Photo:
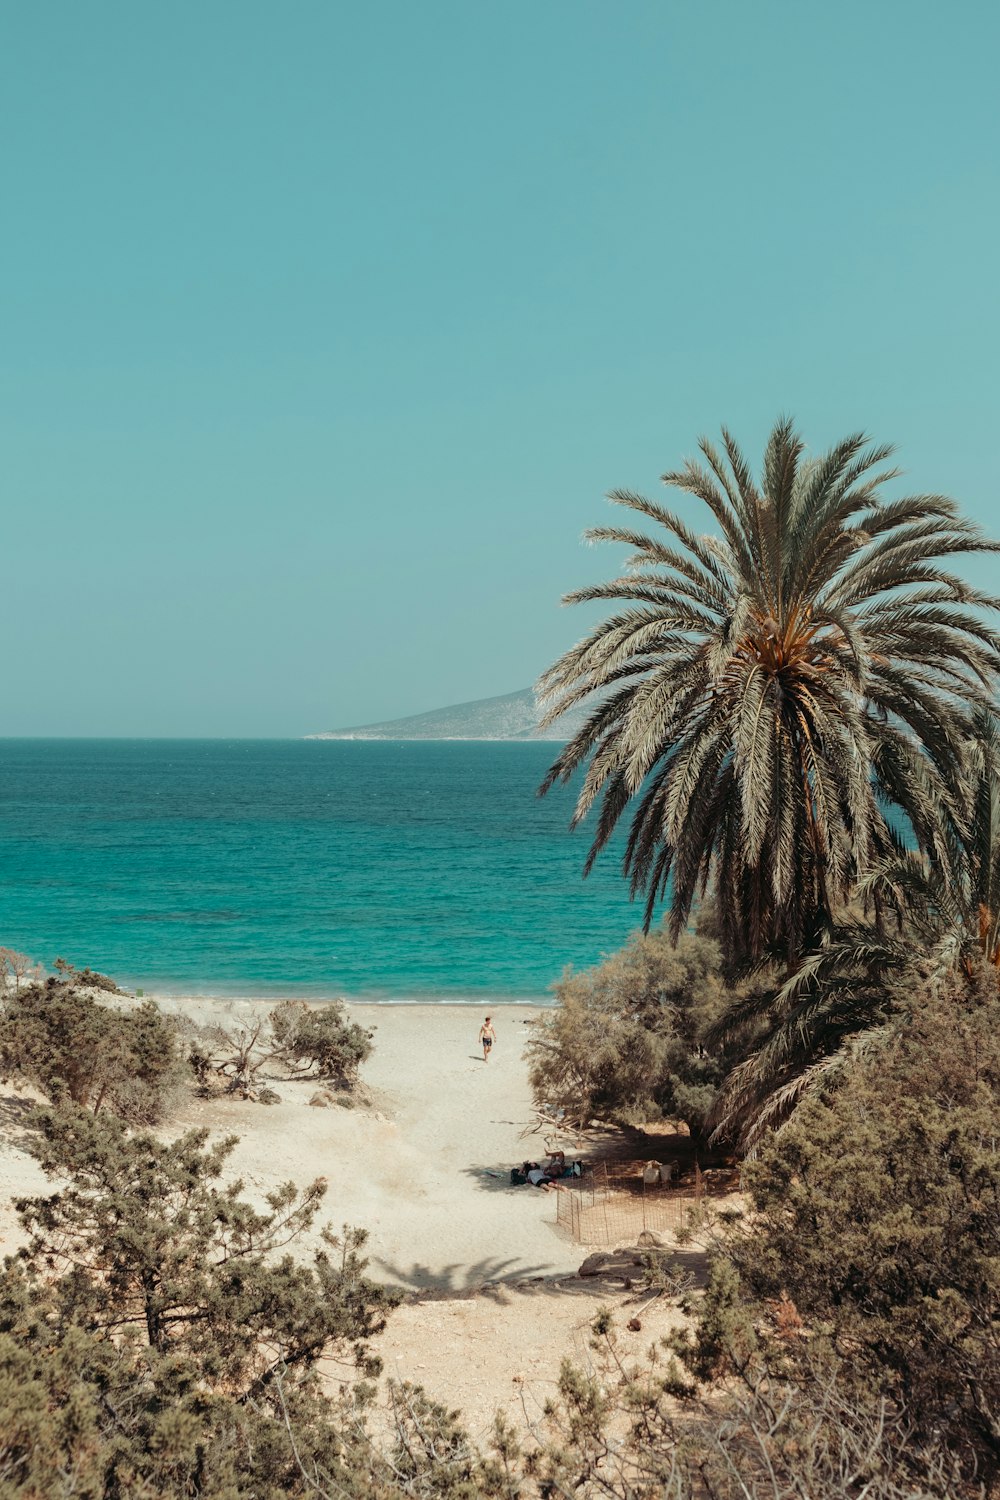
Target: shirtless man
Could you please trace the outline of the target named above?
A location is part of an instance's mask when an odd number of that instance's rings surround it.
[[[496,1039],[496,1034],[492,1024],[490,1016],[487,1016],[480,1030],[479,1039],[482,1045],[484,1062],[488,1063],[491,1049]]]

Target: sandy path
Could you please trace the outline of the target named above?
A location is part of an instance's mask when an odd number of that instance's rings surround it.
[[[350,1007],[353,1018],[375,1030],[375,1049],[362,1074],[374,1098],[374,1109],[313,1108],[307,1103],[316,1086],[307,1082],[275,1083],[283,1102],[266,1108],[233,1100],[191,1101],[171,1124],[173,1129],[196,1124],[242,1137],[231,1162],[255,1197],[289,1178],[301,1184],[323,1175],[330,1183],[323,1217],[337,1229],[345,1222],[368,1230],[372,1274],[410,1289],[433,1287],[462,1291],[489,1281],[565,1273],[579,1264],[581,1250],[555,1232],[555,1195],[509,1187],[509,1165],[544,1149],[539,1137],[519,1138],[532,1113],[523,1050],[528,1021],[538,1010],[523,1006],[505,1006],[496,1021],[498,1040],[489,1063],[485,1065],[476,1041],[482,1014],[468,1006],[357,1006]],[[216,1018],[246,1016],[254,1008],[251,1002],[164,1002],[166,1006]]]
[[[593,1351],[591,1326],[598,1309],[608,1305],[614,1313],[619,1352],[630,1364],[642,1363],[650,1346],[685,1321],[674,1304],[661,1299],[646,1307],[617,1288],[599,1287],[575,1280],[570,1283],[545,1283],[533,1288],[497,1287],[477,1296],[405,1305],[393,1312],[386,1330],[376,1342],[387,1376],[421,1385],[436,1399],[461,1410],[466,1427],[479,1444],[488,1445],[495,1413],[500,1410],[519,1430],[542,1422],[546,1402],[556,1398],[561,1364],[566,1357],[579,1368],[601,1375],[607,1371],[607,1361]],[[641,1328],[630,1332],[626,1323],[638,1313]]]
[[[17,1221],[12,1201],[18,1196],[38,1196],[53,1190],[53,1185],[35,1161],[23,1148],[25,1137],[23,1121],[25,1115],[36,1103],[45,1102],[35,1091],[7,1084],[0,1086],[0,1259],[18,1248],[25,1238]]]
[[[231,1165],[257,1201],[271,1188],[290,1179],[301,1186],[322,1175],[329,1183],[323,1219],[338,1229],[344,1222],[369,1230],[370,1274],[414,1292],[430,1292],[397,1308],[377,1344],[387,1375],[421,1384],[437,1399],[462,1409],[473,1434],[485,1441],[497,1407],[520,1425],[539,1420],[545,1400],[554,1395],[562,1357],[590,1365],[590,1323],[605,1302],[621,1310],[620,1328],[636,1307],[621,1285],[582,1281],[573,1275],[587,1251],[556,1232],[556,1195],[509,1187],[508,1166],[544,1149],[540,1136],[520,1137],[533,1115],[523,1050],[534,1007],[506,1006],[494,1013],[498,1039],[489,1064],[484,1064],[476,1040],[483,1013],[466,1006],[352,1006],[353,1017],[375,1031],[375,1049],[362,1074],[373,1099],[372,1108],[311,1108],[314,1082],[276,1082],[282,1101],[273,1107],[191,1096],[163,1133],[170,1137],[193,1125],[240,1137]],[[10,1198],[52,1190],[23,1145],[22,1115],[31,1095],[8,1087],[0,1091],[0,1253],[9,1253],[21,1239]],[[220,1023],[247,1019],[259,1008],[256,1002],[166,999],[162,1007]],[[642,1331],[622,1334],[624,1350],[637,1358],[679,1315],[663,1301],[642,1310]],[[350,1375],[332,1362],[326,1374],[334,1385]]]
[[[231,1159],[233,1173],[243,1178],[254,1199],[288,1179],[302,1185],[320,1176],[329,1182],[323,1218],[337,1229],[345,1223],[368,1229],[372,1274],[410,1289],[437,1287],[461,1291],[491,1281],[568,1272],[580,1262],[580,1250],[556,1234],[554,1195],[509,1187],[509,1165],[543,1149],[540,1137],[519,1138],[532,1113],[523,1048],[532,1007],[506,1006],[497,1021],[498,1040],[489,1064],[484,1064],[476,1040],[482,1014],[468,1006],[355,1006],[351,1013],[364,1025],[375,1028],[375,1050],[363,1073],[374,1098],[374,1108],[315,1108],[307,1104],[317,1085],[306,1081],[276,1083],[283,1102],[268,1108],[231,1099],[200,1100],[192,1096],[163,1130],[168,1135],[196,1125],[241,1137]],[[11,1250],[19,1239],[10,1198],[45,1190],[46,1180],[20,1144],[23,1090],[6,1089],[0,1102],[0,1250]],[[183,1011],[205,1021],[232,1022],[254,1014],[256,1001],[162,1000],[163,1009]]]

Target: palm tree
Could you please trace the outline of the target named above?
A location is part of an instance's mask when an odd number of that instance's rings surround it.
[[[751,993],[731,1007],[708,1040],[711,1046],[725,1045],[734,1052],[751,1040],[745,1056],[730,1072],[719,1091],[707,1122],[714,1139],[738,1144],[745,1155],[752,1155],[768,1132],[784,1123],[803,1098],[829,1087],[855,1059],[885,1045],[905,1018],[901,1003],[908,971],[924,981],[951,968],[951,954],[920,946],[915,929],[888,931],[877,922],[849,918],[835,927],[787,980]]]
[[[711,1123],[717,1136],[735,1139],[751,1154],[768,1130],[784,1121],[804,1096],[826,1087],[857,1054],[882,1046],[906,1020],[913,993],[957,970],[970,980],[979,965],[986,965],[1000,983],[1000,754],[1000,725],[993,710],[975,710],[965,766],[963,801],[966,810],[961,841],[950,850],[946,862],[936,865],[918,850],[900,850],[875,867],[855,891],[859,913],[843,918],[783,984],[764,987],[733,1005],[716,1027],[711,1041],[731,1045],[752,1036],[749,1052],[727,1077],[714,1106]]]
[[[919,849],[939,864],[962,838],[961,780],[970,705],[987,705],[1000,665],[1000,637],[980,613],[1000,606],[947,569],[953,554],[998,550],[944,495],[920,494],[889,501],[882,492],[897,471],[882,468],[892,451],[853,434],[818,459],[808,459],[790,420],[779,420],[769,437],[759,486],[731,435],[723,430],[723,455],[702,439],[703,463],[690,461],[663,481],[702,502],[715,522],[716,534],[704,535],[674,512],[627,489],[611,493],[612,502],[657,524],[656,537],[623,525],[597,527],[586,535],[632,548],[622,577],[568,594],[566,602],[615,601],[621,605],[545,673],[539,685],[549,725],[576,704],[590,704],[587,720],[556,758],[540,791],[585,769],[573,822],[601,803],[585,874],[629,808],[631,819],[622,862],[634,896],[644,894],[647,928],[658,903],[669,900],[669,927],[675,937],[684,929],[697,895],[714,886],[730,962],[739,967],[776,954],[790,967],[828,931],[856,883],[902,844],[907,823]]]
[[[945,895],[953,898],[954,889],[961,895],[955,925],[963,931],[967,948],[975,944],[986,961],[1000,970],[1000,722],[992,709],[978,709],[974,715],[969,770],[968,817],[962,849],[965,859],[965,879],[954,883]]]

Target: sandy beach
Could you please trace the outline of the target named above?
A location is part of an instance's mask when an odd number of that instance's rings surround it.
[[[190,1127],[207,1127],[214,1135],[239,1134],[230,1167],[256,1201],[278,1183],[328,1179],[323,1220],[336,1229],[345,1223],[367,1229],[371,1274],[407,1293],[378,1343],[388,1374],[420,1383],[440,1399],[462,1408],[476,1432],[486,1434],[498,1405],[519,1421],[537,1418],[555,1386],[563,1355],[589,1362],[589,1324],[602,1302],[624,1303],[621,1283],[579,1278],[575,1274],[588,1251],[556,1228],[556,1194],[509,1186],[509,1166],[545,1150],[541,1134],[524,1134],[535,1123],[523,1049],[536,1007],[512,1005],[492,1010],[498,1040],[487,1065],[476,1040],[484,1012],[467,1005],[353,1005],[351,1017],[374,1031],[375,1050],[361,1072],[368,1103],[351,1108],[310,1106],[314,1081],[275,1081],[282,1102],[271,1106],[191,1095],[159,1132],[168,1138]],[[52,1189],[23,1146],[20,1117],[31,1092],[6,1086],[0,1090],[0,1253],[10,1253],[20,1238],[11,1198]],[[272,1002],[168,998],[158,1003],[205,1023],[246,1020]],[[637,1352],[678,1316],[664,1303],[643,1314],[643,1331],[624,1336]],[[330,1380],[344,1380],[346,1373],[331,1366]]]
[[[351,1108],[309,1106],[318,1086],[313,1080],[274,1080],[282,1102],[266,1107],[234,1099],[190,1097],[160,1131],[170,1135],[195,1126],[241,1137],[231,1159],[233,1174],[245,1179],[249,1195],[258,1201],[278,1183],[328,1179],[325,1219],[335,1227],[347,1224],[367,1229],[372,1268],[379,1278],[411,1290],[431,1288],[464,1291],[492,1281],[568,1272],[579,1262],[579,1250],[556,1234],[554,1196],[535,1191],[509,1191],[509,1167],[545,1149],[540,1135],[521,1139],[533,1116],[522,1047],[535,1007],[507,1006],[495,1021],[498,1039],[489,1064],[484,1064],[476,1036],[484,1015],[473,1007],[448,1005],[350,1006],[351,1017],[374,1031],[374,1051],[361,1075],[371,1103]],[[33,1190],[44,1179],[16,1143],[14,1091],[9,1091],[8,1120],[0,1163],[0,1247],[6,1248],[14,1235],[9,1207],[10,1195]],[[242,1021],[270,1008],[271,1002],[160,998],[161,1008],[207,1023]]]
[[[352,1005],[351,1017],[374,1032],[374,1050],[361,1075],[372,1105],[351,1109],[310,1107],[317,1085],[306,1080],[274,1083],[282,1102],[266,1108],[233,1100],[192,1101],[173,1119],[175,1128],[198,1125],[242,1135],[231,1162],[255,1196],[288,1179],[303,1183],[321,1175],[329,1181],[325,1218],[336,1227],[344,1223],[368,1229],[371,1266],[379,1278],[411,1290],[431,1288],[464,1291],[491,1281],[564,1273],[579,1264],[579,1249],[556,1235],[554,1194],[509,1190],[509,1166],[544,1149],[540,1136],[520,1138],[534,1119],[522,1051],[534,1007],[508,1006],[494,1018],[499,1038],[487,1065],[476,1042],[484,1011],[465,1005]],[[243,1018],[255,1010],[254,1002],[170,1001],[163,1008],[192,1008],[201,1016]]]

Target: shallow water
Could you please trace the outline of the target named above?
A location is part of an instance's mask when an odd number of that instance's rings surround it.
[[[337,995],[403,1001],[541,999],[567,963],[582,968],[621,944],[640,919],[610,854],[585,882],[580,875],[588,836],[567,832],[573,796],[563,789],[540,801],[534,793],[555,750],[551,744],[453,742],[0,740],[0,941],[50,965],[57,955],[110,973],[126,984],[187,993]]]

